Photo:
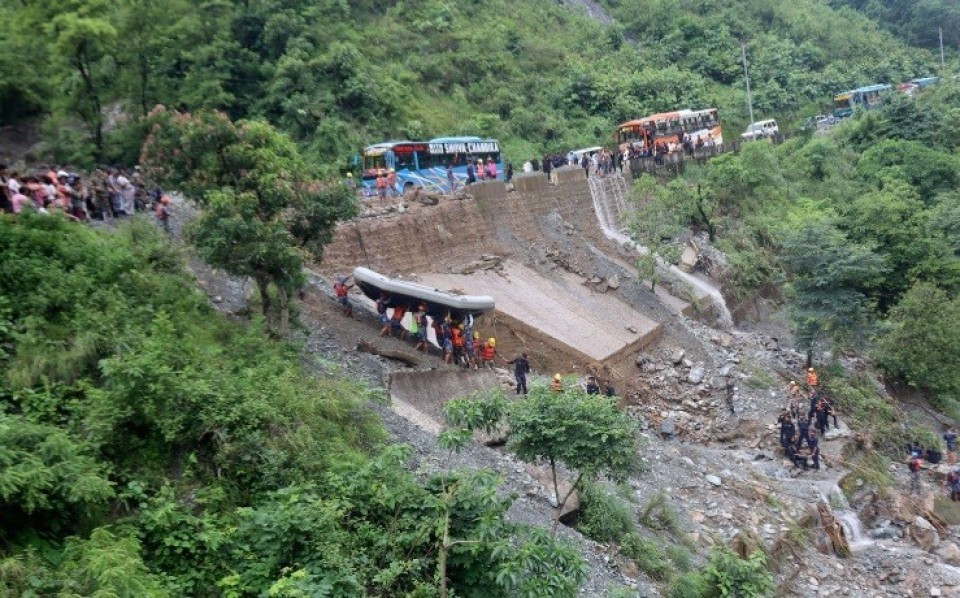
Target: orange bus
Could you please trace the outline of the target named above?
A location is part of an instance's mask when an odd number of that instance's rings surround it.
[[[665,143],[671,151],[678,149],[680,132],[696,146],[701,138],[704,146],[715,146],[723,144],[722,129],[716,108],[709,108],[700,110],[682,110],[657,114],[623,123],[617,127],[616,139],[621,149],[629,145],[636,145],[643,149],[652,149],[655,144]]]

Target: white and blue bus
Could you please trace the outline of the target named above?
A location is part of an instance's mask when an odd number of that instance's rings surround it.
[[[377,178],[380,173],[388,174],[392,168],[396,175],[396,182],[391,190],[398,195],[407,193],[420,186],[427,192],[446,193],[451,191],[446,169],[450,163],[458,188],[466,183],[468,162],[483,160],[484,166],[492,160],[497,166],[497,178],[503,181],[503,170],[499,142],[493,139],[485,139],[478,137],[445,137],[424,141],[391,141],[368,146],[363,151],[361,184],[365,195],[377,195]]]

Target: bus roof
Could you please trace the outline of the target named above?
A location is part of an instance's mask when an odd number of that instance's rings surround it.
[[[461,143],[483,141],[495,141],[492,139],[487,139],[476,136],[453,136],[449,137],[441,137],[432,139],[426,143]]]
[[[655,114],[646,117],[625,122],[620,124],[617,128],[631,127],[643,125],[652,122],[675,119],[684,117],[688,117],[707,113],[716,112],[716,108],[706,108],[698,110],[683,109],[675,111]]]
[[[850,93],[860,92],[861,93],[867,93],[887,90],[891,89],[891,85],[887,84],[875,84],[871,85],[862,87],[852,90]]]
[[[365,147],[363,153],[366,155],[379,155],[399,144],[418,143],[407,140],[394,140],[392,141],[387,141]]]

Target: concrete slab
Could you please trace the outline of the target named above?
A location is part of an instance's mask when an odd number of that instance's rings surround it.
[[[497,311],[521,323],[541,336],[549,338],[561,344],[571,353],[581,356],[584,361],[604,361],[625,351],[645,346],[660,334],[660,324],[636,311],[613,295],[597,293],[581,284],[581,280],[571,274],[562,284],[518,263],[506,261],[502,272],[479,272],[469,275],[439,274],[420,274],[421,283],[449,290],[457,289],[468,294],[481,293],[495,297]],[[631,327],[638,332],[630,332]]]
[[[451,371],[435,370],[427,371],[396,372],[390,375],[388,382],[388,390],[394,411],[430,433],[439,434],[445,427],[443,408],[446,402],[452,399],[466,396],[472,392],[490,390],[498,388],[498,380],[493,370],[461,370]]]

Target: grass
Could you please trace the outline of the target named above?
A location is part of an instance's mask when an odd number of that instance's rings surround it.
[[[748,362],[744,364],[744,369],[748,371],[749,376],[745,381],[746,385],[756,389],[768,389],[777,386],[777,378],[769,371],[752,362]]]
[[[580,494],[581,508],[581,513],[577,528],[581,533],[598,542],[621,542],[625,536],[636,531],[636,525],[633,511],[630,505],[616,495],[610,493],[600,484],[591,481],[583,483]]]

